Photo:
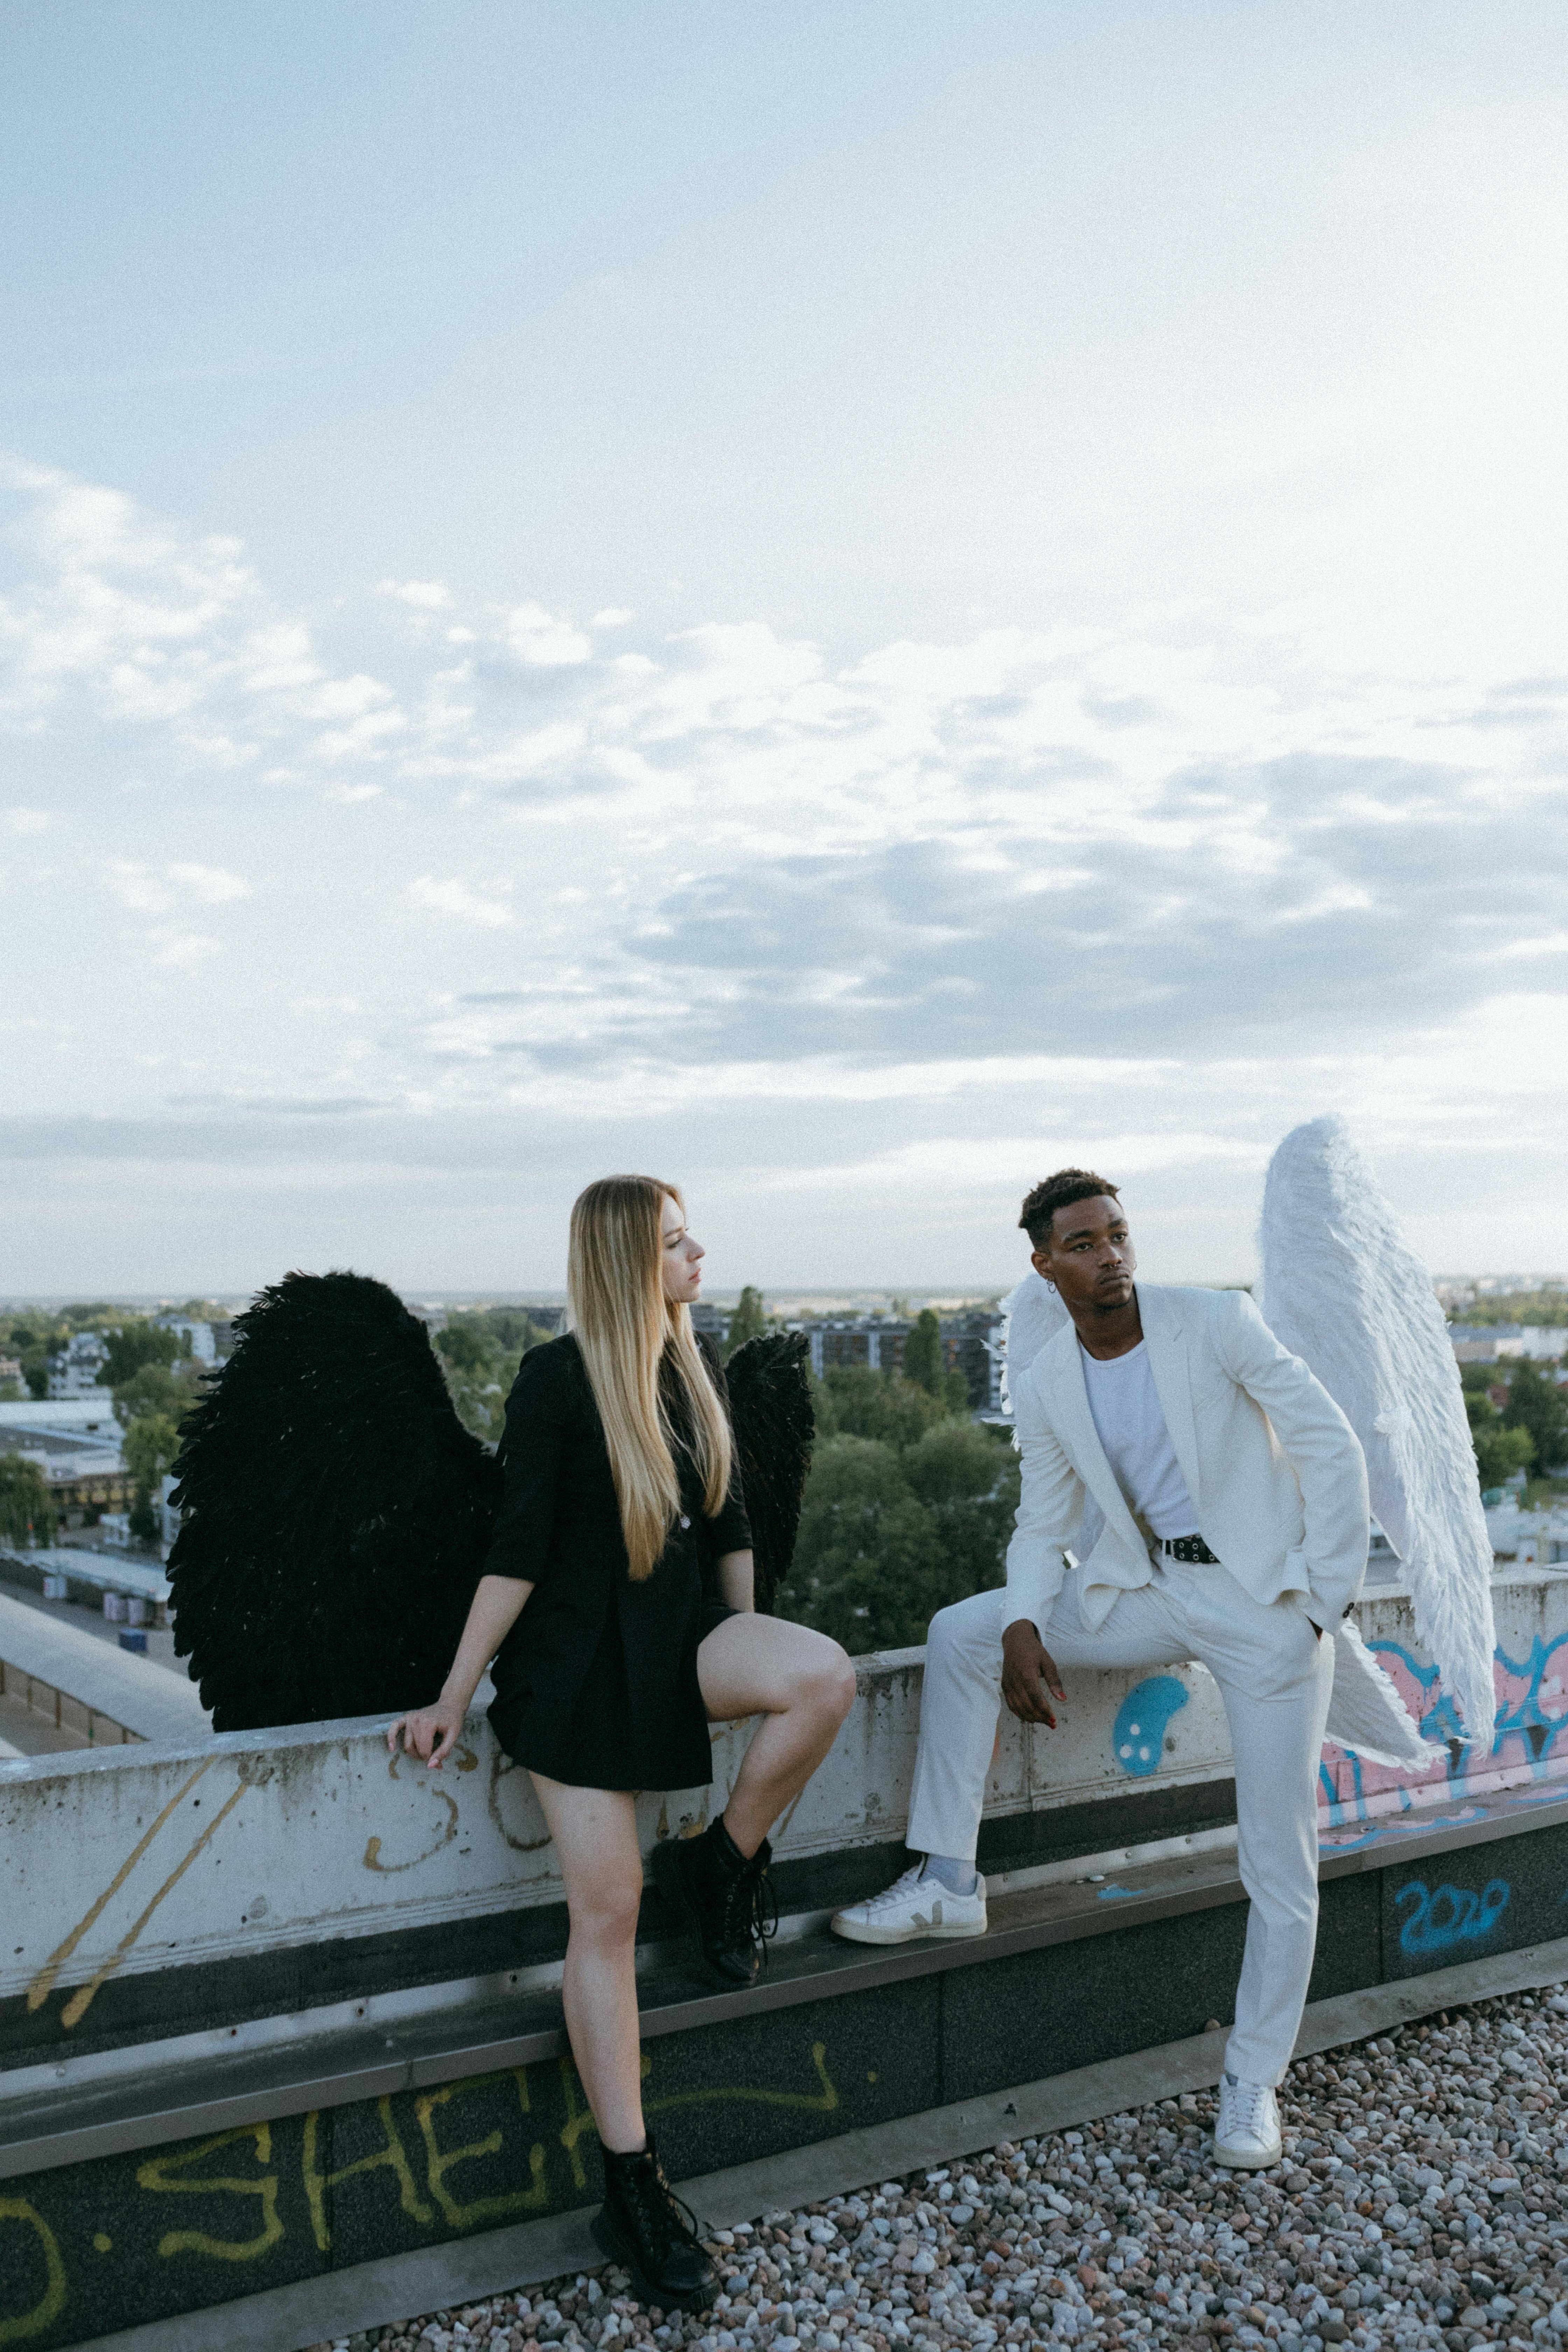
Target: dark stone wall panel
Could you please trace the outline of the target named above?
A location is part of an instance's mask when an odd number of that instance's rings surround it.
[[[598,2200],[603,2184],[595,2135],[574,2066],[564,2059],[198,2139],[140,2156],[113,2158],[0,2183],[0,2341],[25,2341],[43,2351],[301,2278]],[[668,2168],[679,2177],[738,2163],[930,2107],[940,2100],[941,1979],[933,1976],[658,2040],[646,2051],[645,2106]]]
[[[1247,1915],[1246,1905],[1226,1905],[952,1972],[943,1979],[942,2098],[947,2101],[1093,2063],[1161,2042],[1202,2032],[1210,2020],[1230,2021]]]
[[[1378,1875],[1368,1873],[1331,1879],[1321,1885],[1319,1929],[1314,1966],[1308,1993],[1310,2002],[1331,1998],[1381,1981],[1382,1901]]]

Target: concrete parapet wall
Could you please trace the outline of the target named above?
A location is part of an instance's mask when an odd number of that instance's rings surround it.
[[[374,1723],[357,1720],[0,1763],[0,1817],[12,1928],[0,1953],[0,2000],[50,2006],[68,2041],[110,1979],[356,1937],[375,1937],[562,1902],[556,1861],[526,1774],[510,1764],[477,1713],[455,1759],[439,1776],[389,1754]],[[1200,1666],[1148,1675],[1071,1674],[1061,1730],[1029,1730],[1005,1715],[987,1797],[988,1822],[1025,1813],[1050,1820],[1121,1796],[1227,1781],[1231,1764],[1218,1691]],[[1507,1779],[1568,1773],[1568,1578],[1536,1572],[1498,1583],[1500,1735],[1494,1757],[1405,1780],[1329,1748],[1323,1765],[1325,1843],[1335,1843],[1369,1813],[1432,1801]],[[924,1654],[911,1649],[861,1659],[857,1702],[832,1754],[774,1839],[780,1863],[899,1843],[907,1816]],[[1415,1640],[1408,1598],[1395,1590],[1360,1603],[1363,1628],[1438,1733],[1447,1704]],[[717,1733],[712,1788],[639,1801],[643,1844],[702,1824],[731,1785],[752,1727],[739,1723]]]

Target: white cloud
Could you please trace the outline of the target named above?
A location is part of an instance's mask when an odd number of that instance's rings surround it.
[[[417,610],[433,611],[448,607],[453,601],[450,591],[438,581],[411,581],[402,583],[386,579],[380,583],[382,592],[396,598]]]
[[[176,970],[194,970],[221,951],[220,942],[210,936],[163,929],[153,933],[155,948],[153,961],[158,966]]]
[[[49,818],[46,812],[21,805],[14,805],[3,811],[5,822],[8,830],[15,835],[25,837],[39,835],[48,829]]]
[[[1020,1171],[1080,1162],[1122,1176],[1217,1163],[1262,1173],[1270,1148],[1260,1139],[1242,1139],[1203,1131],[1100,1134],[1076,1126],[1026,1135],[933,1138],[900,1145],[867,1160],[802,1169],[758,1169],[754,1176],[760,1189],[867,1192],[878,1196],[891,1192],[1002,1192],[1010,1198],[1020,1189]]]
[[[21,574],[0,597],[0,726],[26,734],[56,728],[79,701],[89,720],[105,728],[161,734],[182,764],[234,771],[280,747],[291,764],[380,755],[381,739],[402,724],[390,688],[361,675],[334,678],[301,622],[275,611],[237,541],[187,533],[110,488],[79,482],[51,468],[0,464],[0,488],[18,509],[9,534]],[[310,720],[352,721],[320,733]]]
[[[511,610],[507,622],[507,639],[516,656],[528,666],[542,667],[572,667],[587,661],[592,650],[590,639],[563,617],[552,614],[538,603],[526,603]]]
[[[459,880],[421,877],[409,885],[407,896],[414,905],[472,924],[494,928],[508,926],[513,919],[511,909],[500,901],[479,895]]]
[[[339,644],[274,604],[232,541],[190,538],[112,493],[13,469],[12,576],[0,582],[0,719],[128,921],[114,929],[112,985],[61,878],[6,893],[58,1025],[18,1037],[12,1104],[129,1108],[148,1024],[146,962],[202,984],[155,992],[159,1047],[186,1101],[361,1099],[398,1106],[411,1137],[427,1118],[528,1121],[576,1177],[629,1122],[666,1120],[682,1152],[735,1174],[737,1216],[764,1181],[803,1252],[809,1221],[869,1232],[883,1197],[914,1248],[934,1228],[995,1234],[1009,1191],[1051,1157],[1114,1159],[1152,1202],[1184,1202],[1185,1265],[1228,1217],[1226,1270],[1244,1259],[1240,1207],[1269,1143],[1300,1116],[1342,1108],[1410,1165],[1440,1148],[1449,1171],[1527,1149],[1553,1168],[1568,1139],[1555,1089],[1568,678],[1504,669],[1493,677],[1334,667],[1272,616],[1266,633],[1204,606],[1091,629],[984,625],[949,643],[907,638],[837,657],[758,621],[614,638],[617,653],[540,602],[494,608],[460,647],[384,604],[384,639]],[[257,964],[289,976],[276,1007],[256,1002]],[[243,900],[247,958],[220,952]],[[508,987],[489,984],[502,928]]]
[[[242,877],[221,868],[184,861],[174,861],[157,871],[137,861],[121,860],[115,864],[110,874],[110,887],[130,911],[147,914],[166,914],[186,902],[210,906],[227,904],[250,896],[251,885]]]
[[[203,904],[215,905],[228,903],[250,896],[251,885],[242,877],[224,869],[189,862],[174,862],[167,869],[171,881],[181,890]]]

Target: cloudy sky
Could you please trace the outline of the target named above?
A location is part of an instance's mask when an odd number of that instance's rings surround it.
[[[1345,1112],[1433,1265],[1483,1271],[1567,1265],[1568,458],[1568,38],[1558,0],[879,4],[285,0],[260,11],[63,0],[0,28],[0,1293],[238,1289],[297,1265],[353,1264],[428,1292],[559,1285],[567,1205],[591,1175],[632,1165],[683,1180],[715,1284],[980,1286],[1014,1277],[1022,1189],[1068,1159],[1124,1181],[1151,1275],[1245,1275],[1268,1152],[1298,1119]]]

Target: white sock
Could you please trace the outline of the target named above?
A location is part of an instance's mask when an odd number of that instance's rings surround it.
[[[971,1896],[977,1891],[978,1874],[971,1862],[945,1855],[929,1854],[924,1858],[922,1875],[936,1878],[947,1891],[960,1896]]]

